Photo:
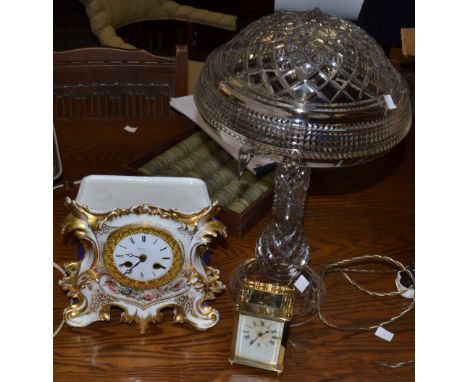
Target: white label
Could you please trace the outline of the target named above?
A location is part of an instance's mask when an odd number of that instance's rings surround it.
[[[126,131],[131,133],[135,133],[138,128],[136,127],[132,127],[127,125],[127,126],[124,127],[124,131],[125,129]]]
[[[391,342],[394,336],[394,333],[391,332],[382,327],[378,327],[375,332],[375,335],[387,341]]]
[[[387,94],[383,96],[386,103],[388,109],[395,109],[397,107],[394,102],[392,98],[392,96]]]
[[[309,283],[307,279],[302,275],[301,274],[294,284],[294,286],[302,293],[308,287]]]

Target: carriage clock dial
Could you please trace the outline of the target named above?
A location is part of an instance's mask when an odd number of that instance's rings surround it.
[[[182,267],[183,259],[181,247],[174,237],[166,231],[157,227],[146,225],[127,225],[113,232],[109,237],[104,247],[104,265],[111,276],[123,285],[134,288],[141,289],[155,288],[168,283],[176,277]]]
[[[240,314],[239,321],[239,327],[240,335],[237,344],[236,353],[242,357],[260,362],[269,363],[274,363],[278,358],[280,350],[284,323],[263,318],[258,318]]]

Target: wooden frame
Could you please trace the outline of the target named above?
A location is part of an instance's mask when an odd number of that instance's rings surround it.
[[[169,105],[169,98],[187,95],[187,47],[177,45],[175,57],[166,57],[156,56],[142,50],[131,50],[101,47],[84,48],[68,51],[54,52],[54,118],[75,118],[146,117],[154,117],[174,114]]]

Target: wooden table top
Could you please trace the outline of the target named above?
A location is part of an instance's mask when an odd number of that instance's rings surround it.
[[[392,342],[386,342],[370,332],[352,333],[330,329],[315,318],[305,325],[292,328],[286,350],[284,373],[279,376],[272,372],[239,365],[230,365],[228,360],[235,313],[228,290],[211,303],[219,311],[222,318],[216,326],[205,332],[199,332],[189,327],[172,322],[172,313],[168,312],[163,323],[153,326],[142,336],[134,326],[120,322],[120,309],[112,308],[111,322],[99,322],[84,328],[63,327],[54,340],[54,381],[168,381],[172,380],[209,381],[393,381],[414,381],[414,366],[391,369],[380,366],[379,361],[392,364],[414,359],[414,311],[386,328],[396,334]],[[310,265],[317,271],[331,262],[367,254],[387,255],[407,265],[414,262],[414,128],[406,139],[386,156],[364,165],[343,169],[313,170],[305,210],[304,225],[312,250]],[[89,174],[126,174],[122,165],[132,162],[147,152],[191,128],[190,121],[180,116],[155,121],[141,120],[130,121],[62,120],[55,123],[64,169],[62,180],[75,181]],[[327,297],[323,310],[328,320],[341,325],[368,326],[398,315],[410,302],[400,296],[384,298],[370,297],[358,291],[336,273],[326,278]],[[227,284],[231,271],[243,260],[254,256],[255,241],[272,217],[270,212],[241,238],[231,237],[213,242],[211,264],[220,269],[222,281]],[[72,243],[64,243],[59,227],[67,213],[63,203],[66,196],[76,197],[77,186],[54,190],[54,261],[60,264],[75,260],[76,246]],[[63,309],[69,304],[66,296],[57,284],[62,275],[54,270],[54,299],[53,322],[55,328],[61,323]],[[393,290],[395,274],[387,276],[353,276],[365,285],[381,291]],[[138,127],[135,133],[129,133],[122,128],[127,124]]]

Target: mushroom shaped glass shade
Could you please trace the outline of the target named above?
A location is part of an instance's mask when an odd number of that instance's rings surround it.
[[[367,33],[351,22],[315,10],[305,12],[277,12],[253,22],[231,40],[211,53],[200,75],[194,95],[196,105],[204,120],[222,135],[235,140],[258,155],[271,155],[285,161],[290,158],[310,166],[339,166],[360,163],[386,152],[403,139],[410,129],[412,121],[410,100],[407,84],[375,41]]]

